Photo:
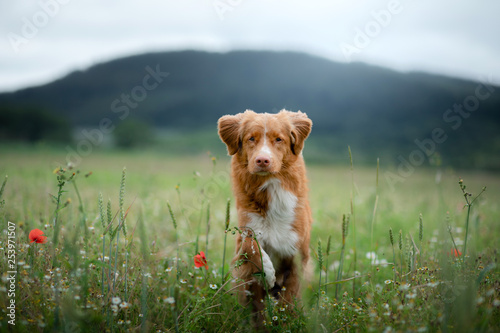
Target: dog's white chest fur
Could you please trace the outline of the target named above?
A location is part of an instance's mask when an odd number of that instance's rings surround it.
[[[265,218],[255,213],[249,213],[250,220],[249,227],[253,229],[258,240],[261,246],[269,255],[271,259],[289,257],[296,255],[298,236],[292,228],[293,223],[295,219],[295,210],[297,203],[297,197],[292,193],[283,189],[280,180],[276,179],[270,179],[261,186],[260,191],[267,190],[268,194],[269,204],[267,213]]]

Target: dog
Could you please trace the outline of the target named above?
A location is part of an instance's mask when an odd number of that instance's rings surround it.
[[[282,304],[294,306],[295,302],[300,300],[300,280],[309,260],[309,247],[312,216],[308,198],[308,192],[305,163],[302,154],[304,143],[312,128],[312,122],[305,113],[282,110],[276,114],[259,114],[247,109],[244,113],[222,116],[218,122],[218,134],[227,147],[228,153],[231,157],[231,178],[238,216],[239,233],[236,240],[236,255],[233,260],[234,268],[233,275],[240,282],[239,301],[245,306],[251,304],[258,320],[262,318],[266,295],[272,295]],[[300,253],[301,265],[295,261]]]

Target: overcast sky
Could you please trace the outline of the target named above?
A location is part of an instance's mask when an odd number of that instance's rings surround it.
[[[302,0],[184,0],[180,1],[152,0],[133,1],[129,0],[72,0],[0,1],[0,91],[6,91],[48,82],[77,69],[84,69],[94,64],[124,56],[153,51],[193,49],[223,52],[240,49],[289,50],[305,52],[342,62],[360,61],[392,68],[401,71],[423,71],[477,80],[491,76],[494,82],[500,83],[500,0],[467,1],[463,0],[371,0],[367,1],[347,0],[306,1]]]

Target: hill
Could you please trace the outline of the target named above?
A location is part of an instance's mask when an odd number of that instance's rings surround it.
[[[358,63],[342,64],[304,54],[288,52],[241,51],[222,54],[190,51],[138,55],[96,65],[84,71],[78,71],[51,83],[0,95],[0,106],[21,108],[28,106],[41,107],[77,126],[97,127],[104,117],[116,123],[124,119],[139,119],[157,127],[187,131],[213,129],[219,116],[251,109],[260,112],[275,112],[283,108],[305,111],[314,122],[310,153],[327,156],[345,155],[347,144],[367,161],[379,155],[398,164],[401,157],[408,160],[416,149],[428,154],[438,151],[446,164],[471,167],[500,168],[500,88],[468,81],[420,73],[402,73]]]

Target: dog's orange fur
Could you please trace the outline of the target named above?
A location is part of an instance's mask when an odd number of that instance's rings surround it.
[[[219,136],[227,146],[228,152],[232,157],[231,165],[233,190],[236,200],[239,227],[242,232],[237,238],[237,253],[233,261],[235,268],[233,273],[237,278],[247,282],[240,289],[240,301],[245,304],[252,302],[255,312],[260,313],[264,306],[263,299],[267,291],[282,302],[292,305],[300,297],[299,282],[303,271],[309,261],[309,247],[312,218],[308,198],[308,191],[305,164],[302,155],[303,144],[312,129],[312,123],[305,113],[282,110],[277,114],[259,114],[248,110],[242,114],[222,116],[218,121]],[[302,264],[298,266],[294,259],[299,252]],[[264,268],[267,284],[259,276]],[[275,279],[274,285],[266,285],[273,282],[273,272]],[[262,253],[258,250],[260,245]]]

